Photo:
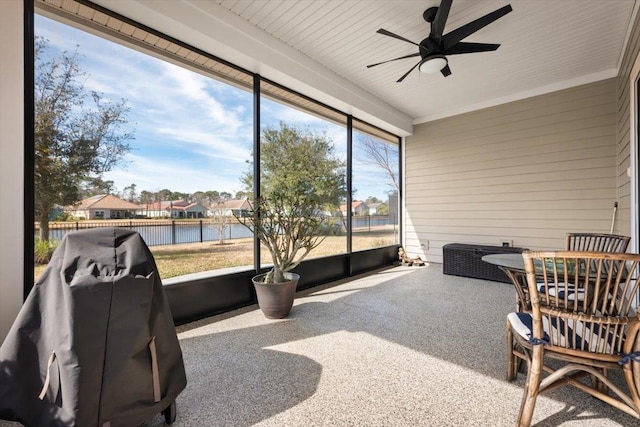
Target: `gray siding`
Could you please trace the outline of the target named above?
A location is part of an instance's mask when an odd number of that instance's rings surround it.
[[[512,241],[514,245],[532,249],[563,248],[565,233],[569,231],[608,232],[620,179],[616,134],[617,125],[616,78],[605,81],[564,90],[432,122],[416,125],[414,135],[406,138],[405,181],[405,247],[410,255],[422,254],[431,262],[442,262],[442,245],[453,242],[498,245],[504,240]]]
[[[617,119],[616,133],[617,137],[617,179],[619,210],[618,221],[616,225],[616,231],[621,234],[631,235],[631,211],[630,207],[631,199],[631,188],[630,179],[627,172],[631,164],[630,149],[630,111],[631,107],[630,100],[630,74],[640,50],[640,22],[637,18],[632,30],[616,81]]]
[[[24,170],[24,152],[23,148],[24,132],[23,112],[24,108],[23,29],[23,0],[0,0],[0,85],[0,267],[0,343],[4,340],[23,302],[24,237],[23,232],[24,220],[22,214],[24,194],[23,180]]]

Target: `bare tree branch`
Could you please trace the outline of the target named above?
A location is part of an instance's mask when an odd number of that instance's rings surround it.
[[[357,140],[360,147],[364,152],[367,158],[367,163],[378,166],[384,170],[388,174],[391,181],[391,184],[396,191],[400,190],[397,173],[398,155],[398,146],[380,141],[367,135],[357,134]]]

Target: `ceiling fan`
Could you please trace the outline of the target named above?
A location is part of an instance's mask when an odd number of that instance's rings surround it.
[[[462,40],[505,15],[513,10],[510,4],[505,6],[460,27],[444,35],[442,35],[453,0],[442,0],[439,7],[429,7],[423,14],[423,19],[431,24],[431,29],[428,37],[422,40],[419,44],[384,29],[380,29],[376,32],[418,46],[418,52],[367,66],[369,68],[397,60],[420,56],[421,60],[396,81],[401,82],[417,67],[422,73],[434,73],[439,71],[446,77],[450,75],[451,71],[448,65],[447,55],[452,55],[491,51],[497,50],[500,44],[464,42]]]

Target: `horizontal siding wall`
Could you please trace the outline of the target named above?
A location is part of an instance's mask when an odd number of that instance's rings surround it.
[[[560,249],[564,247],[564,236],[567,231],[609,232],[618,181],[616,134],[616,79],[605,81],[569,89],[415,126],[414,135],[406,138],[405,177],[405,248],[411,256],[420,255],[432,262],[442,262],[442,247],[448,243],[470,243],[488,245],[500,245],[502,241],[511,241],[513,245],[535,249]]]
[[[631,235],[631,185],[630,178],[627,172],[631,165],[631,158],[630,133],[631,129],[630,112],[631,108],[630,81],[630,74],[640,51],[640,25],[636,16],[636,21],[629,38],[616,83],[617,97],[617,179],[619,210],[618,220],[616,224],[616,232],[620,234]]]

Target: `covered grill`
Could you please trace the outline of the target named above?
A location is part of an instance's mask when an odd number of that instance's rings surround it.
[[[55,252],[46,270],[27,298],[7,337],[0,348],[0,418],[20,421],[27,426],[98,426],[102,427],[135,426],[162,412],[170,420],[176,397],[187,385],[182,355],[169,307],[152,254],[138,233],[127,229],[111,228],[98,228],[68,233]]]

